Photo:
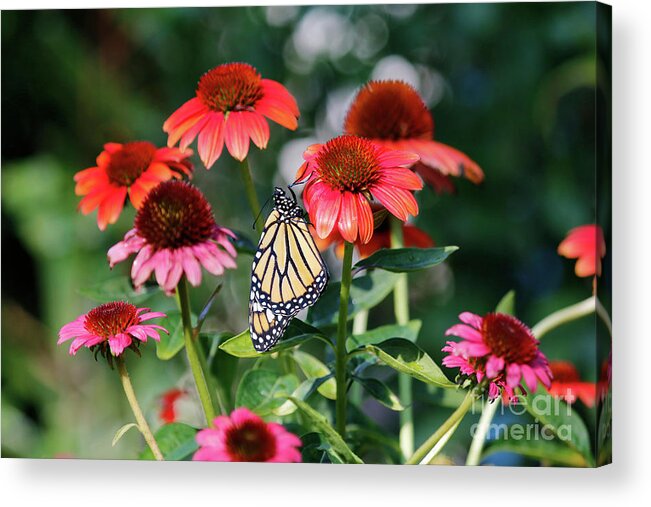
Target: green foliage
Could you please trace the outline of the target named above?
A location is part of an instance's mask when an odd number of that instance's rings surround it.
[[[198,448],[195,438],[197,431],[196,429],[188,425],[180,423],[172,423],[161,426],[154,435],[156,441],[166,461],[175,461],[188,460]],[[148,448],[140,454],[139,458],[143,460],[153,460],[154,456],[149,448]]]
[[[485,458],[493,454],[503,452],[513,452],[527,457],[533,459],[545,462],[549,462],[563,466],[578,467],[582,467],[586,466],[586,462],[583,456],[576,451],[554,440],[534,439],[523,439],[517,440],[500,440],[493,443],[486,448],[482,455]]]
[[[247,407],[261,416],[266,416],[270,415],[280,408],[299,386],[299,382],[296,376],[292,375],[280,375],[274,371],[262,369],[256,369],[254,370],[248,370],[243,376],[236,393],[235,405]]]
[[[392,410],[397,411],[402,411],[405,407],[400,402],[398,397],[386,384],[379,380],[372,378],[368,378],[354,377],[354,380],[360,383],[371,396],[383,405]]]
[[[495,312],[498,313],[502,313],[510,315],[515,315],[515,297],[516,295],[514,290],[511,290],[500,300],[496,307]]]
[[[398,273],[403,272],[409,272],[423,270],[437,265],[443,262],[454,252],[459,249],[456,245],[437,248],[413,248],[381,249],[377,251],[370,256],[357,262],[354,267],[360,269],[365,269],[376,268]]]
[[[107,279],[103,281],[85,288],[78,289],[79,294],[89,299],[98,303],[104,303],[118,300],[125,301],[138,305],[148,300],[158,291],[158,287],[144,287],[137,291],[133,287],[130,278],[125,276],[121,276]]]
[[[180,311],[170,311],[165,318],[159,320],[159,324],[169,331],[169,335],[163,332],[160,333],[160,341],[156,343],[156,352],[159,359],[166,360],[172,359],[184,346],[184,334]]]
[[[319,379],[325,379],[317,388],[318,392],[325,397],[332,400],[336,400],[336,382],[330,369],[318,359],[312,355],[298,350],[294,350],[292,356],[308,380]]]
[[[391,338],[404,338],[412,342],[416,341],[419,332],[422,324],[421,320],[412,320],[405,325],[391,324],[378,327],[360,334],[350,336],[347,340],[346,347],[348,351],[370,344],[376,344]]]

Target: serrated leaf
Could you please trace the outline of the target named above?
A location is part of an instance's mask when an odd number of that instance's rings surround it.
[[[591,450],[590,437],[585,424],[573,407],[546,392],[545,388],[540,385],[538,391],[521,398],[527,411],[541,423],[549,428],[559,440],[582,455],[588,466],[594,466],[594,460]]]
[[[166,461],[178,461],[187,459],[199,448],[195,438],[197,431],[196,429],[188,425],[180,423],[170,423],[160,427],[154,436],[157,443]],[[140,454],[140,459],[147,460],[154,460],[151,450],[148,448]]]
[[[523,438],[519,440],[512,439],[496,441],[487,447],[481,456],[484,458],[496,453],[503,452],[510,452],[534,459],[544,461],[548,461],[565,466],[582,467],[586,467],[586,462],[583,456],[575,450],[555,440],[533,439],[527,439]]]
[[[445,246],[447,247],[424,248],[411,248],[381,249],[375,252],[370,256],[357,262],[354,267],[358,269],[376,268],[398,273],[405,272],[411,272],[430,268],[443,262],[454,252],[459,249],[457,246]]]
[[[391,410],[398,411],[403,411],[405,407],[401,403],[397,395],[385,384],[379,380],[372,378],[365,378],[355,377],[354,380],[360,383],[369,394],[380,403]]]
[[[112,447],[116,447],[115,446],[122,437],[123,437],[126,432],[132,428],[138,428],[138,424],[136,423],[127,423],[117,430],[112,441]]]
[[[78,293],[87,298],[100,303],[104,303],[119,300],[125,300],[135,304],[141,304],[158,292],[158,287],[144,287],[136,291],[132,286],[130,277],[121,276],[106,280],[85,288],[78,289]]]
[[[292,355],[301,370],[308,380],[319,379],[330,377],[318,386],[317,391],[325,397],[332,400],[336,400],[336,381],[332,377],[332,373],[329,368],[318,359],[312,355],[298,350],[294,350]]]
[[[359,311],[369,309],[379,304],[393,289],[398,275],[381,270],[377,270],[353,279],[351,284],[348,320],[352,319]],[[309,322],[318,327],[336,324],[339,307],[340,282],[329,284],[325,291],[314,306],[310,308],[308,315]]]
[[[299,386],[299,382],[295,375],[284,375],[280,376],[275,372],[269,370],[259,369],[246,371],[237,389],[235,406],[245,406],[261,416],[269,415],[275,410],[282,406],[285,402],[295,391]]]
[[[299,410],[308,418],[313,429],[324,436],[324,437],[332,447],[333,451],[337,453],[345,463],[350,463],[363,464],[363,462],[348,446],[339,434],[328,422],[325,417],[303,401],[293,397],[291,399],[296,405]]]
[[[346,347],[348,351],[369,344],[376,344],[391,338],[404,338],[415,343],[422,324],[421,320],[411,320],[405,325],[392,324],[381,326],[372,330],[359,334],[350,336],[347,340]]]
[[[514,290],[511,290],[503,296],[504,297],[500,300],[495,309],[496,313],[502,313],[514,316],[515,314],[515,297],[516,295]]]
[[[399,338],[393,338],[377,344],[370,344],[365,346],[364,350],[374,355],[385,364],[401,373],[407,374],[421,381],[426,383],[448,388],[456,388],[457,386],[448,379],[431,357],[415,344],[405,339]]]

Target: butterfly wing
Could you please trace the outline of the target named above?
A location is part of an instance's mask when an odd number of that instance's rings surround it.
[[[251,286],[252,300],[258,301],[264,308],[268,308],[278,315],[292,316],[316,302],[326,286],[328,279],[327,268],[309,231],[307,222],[302,217],[292,217],[285,220],[278,211],[274,209],[267,220],[254,260],[252,269]]]
[[[287,327],[293,316],[287,316],[273,313],[270,309],[264,307],[255,300],[251,300],[249,304],[249,326],[251,338],[254,347],[257,352],[265,352],[275,345],[283,335]]]

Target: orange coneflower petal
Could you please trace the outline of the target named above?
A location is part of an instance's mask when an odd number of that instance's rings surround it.
[[[361,194],[356,194],[358,224],[359,234],[361,243],[365,244],[369,242],[373,235],[374,223],[373,214],[368,200]]]
[[[255,145],[261,149],[266,149],[270,136],[269,126],[265,118],[257,112],[241,112],[236,114],[241,116],[243,128],[248,134]]]
[[[106,173],[102,168],[96,167],[91,167],[93,168],[86,169],[75,174],[74,179],[76,181],[75,192],[76,195],[87,195],[92,189],[98,185],[107,184],[109,183]]]
[[[389,169],[383,169],[379,171],[382,184],[399,187],[410,190],[419,190],[423,188],[423,184],[419,177],[413,172],[411,170],[400,167],[394,167]]]
[[[298,126],[297,118],[287,107],[285,103],[273,98],[265,97],[257,102],[255,108],[256,111],[273,121],[290,130],[296,130]]]
[[[407,220],[410,214],[414,216],[418,214],[418,206],[416,201],[411,192],[400,188],[383,185],[377,185],[371,189],[372,195],[387,208],[387,210],[403,221]]]
[[[88,214],[98,207],[100,203],[110,195],[114,191],[116,187],[109,184],[98,187],[80,200],[78,207],[79,211],[83,214]]]
[[[116,222],[123,208],[125,199],[127,192],[127,187],[118,187],[99,204],[98,217],[98,225],[101,230],[105,230],[108,223],[112,224]]]
[[[182,150],[186,150],[188,146],[192,143],[199,133],[203,130],[206,125],[210,120],[211,115],[207,114],[202,117],[183,134],[180,139],[179,148]]]
[[[186,102],[169,117],[163,124],[163,131],[168,133],[168,147],[172,147],[181,137],[184,133],[200,120],[202,116],[208,112],[207,108],[198,98],[194,97]]]
[[[325,185],[321,185],[321,188],[314,192],[313,197],[319,199],[320,205],[315,210],[315,219],[317,234],[322,238],[327,237],[333,229],[337,221],[339,215],[342,202],[342,194],[338,192],[328,189]]]
[[[343,192],[341,199],[341,210],[339,214],[338,225],[339,231],[344,239],[349,242],[354,242],[357,238],[358,224],[357,207],[353,193],[347,192]]]
[[[240,161],[244,160],[248,154],[249,146],[249,136],[247,127],[245,120],[244,112],[230,112],[225,120],[224,131],[224,139],[228,150],[233,157]]]
[[[287,110],[296,117],[299,117],[300,113],[296,100],[291,94],[283,85],[276,81],[268,79],[261,79],[261,85],[264,91],[264,96],[262,100],[269,98],[274,100],[284,105]]]
[[[381,150],[377,156],[378,163],[385,167],[408,167],[419,161],[420,157],[418,154],[409,151],[387,150]]]
[[[198,149],[199,155],[206,168],[210,168],[222,153],[224,142],[224,133],[225,127],[223,114],[217,113],[212,115],[209,121],[199,135],[198,140]]]

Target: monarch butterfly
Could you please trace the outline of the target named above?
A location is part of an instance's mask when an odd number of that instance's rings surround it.
[[[292,198],[288,197],[282,188],[275,187],[273,197],[274,207],[266,221],[252,265],[251,286],[249,305],[249,330],[254,348],[259,352],[267,351],[281,338],[288,324],[299,311],[312,305],[317,301],[326,286],[329,277],[327,268],[309,231],[307,222],[304,217],[304,212],[297,203],[292,191]]]

